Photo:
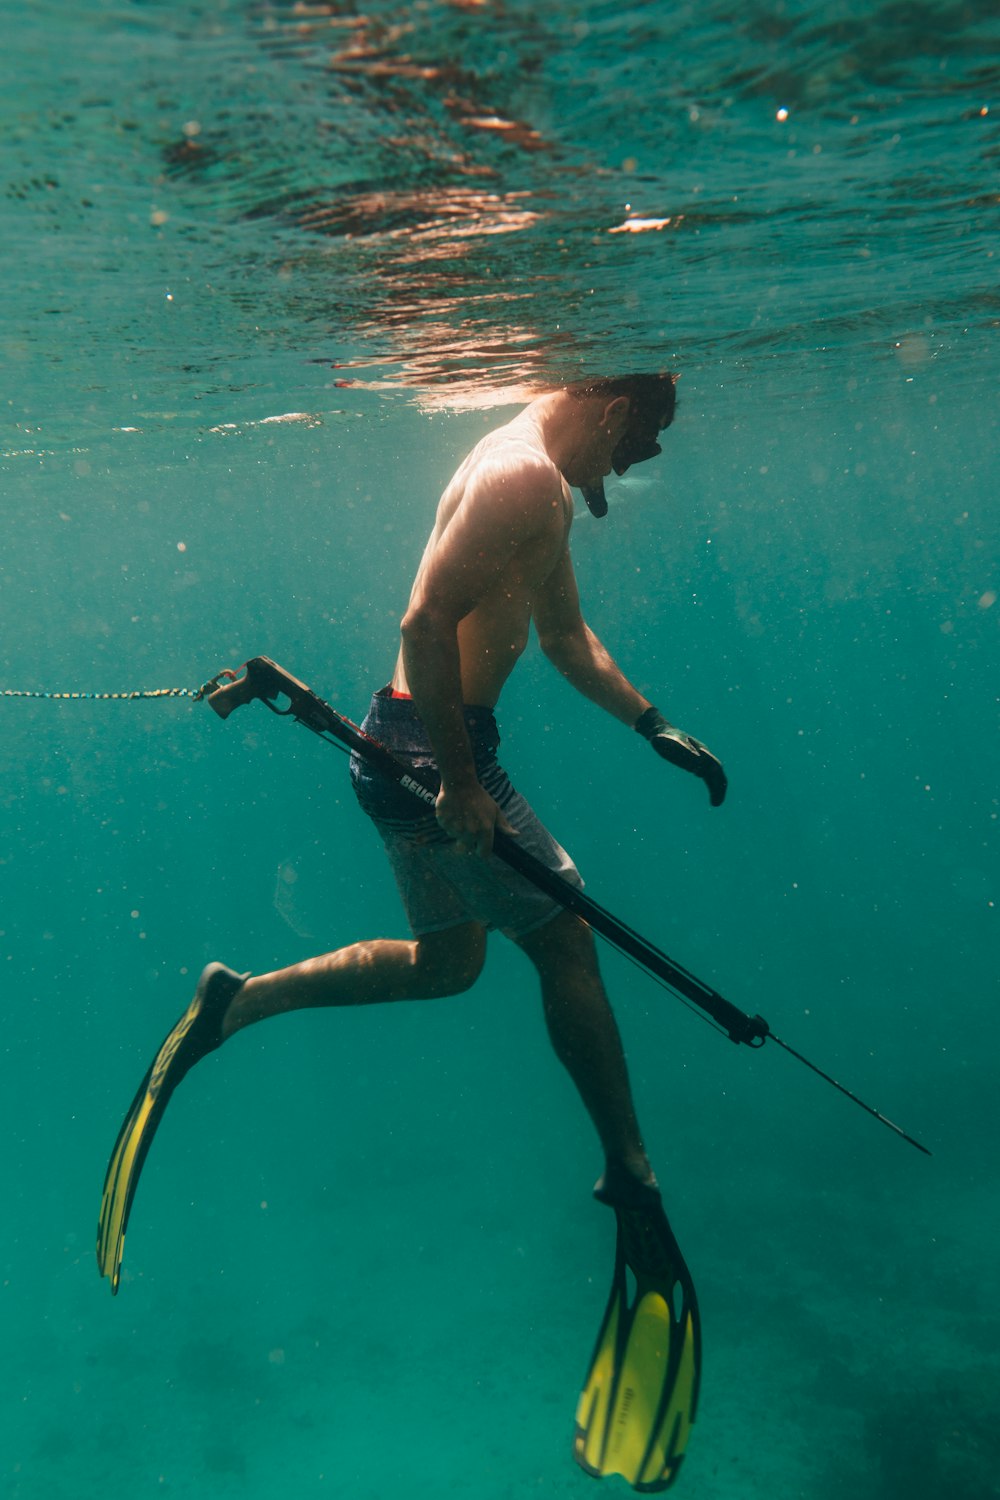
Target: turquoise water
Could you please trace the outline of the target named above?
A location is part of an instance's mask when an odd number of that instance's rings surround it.
[[[721,811],[566,688],[531,649],[500,704],[505,764],[579,863],[591,893],[930,1146],[925,1159],[774,1048],[738,1052],[612,952],[601,959],[627,1044],[645,1135],[701,1298],[705,1337],[703,1401],[678,1491],[715,1500],[994,1496],[1000,1455],[996,1166],[998,522],[996,299],[997,33],[992,5],[623,6],[276,6],[34,5],[9,14],[1,135],[4,387],[1,688],[46,692],[190,686],[266,652],[355,719],[393,663],[397,622],[440,489],[467,448],[536,385],[585,372],[669,365],[682,371],[679,412],[663,458],[610,487],[607,522],[580,515],[572,543],[587,617],[639,687],[725,759],[732,791]],[[574,1405],[612,1272],[613,1225],[588,1196],[601,1162],[587,1120],[547,1046],[531,972],[498,938],[474,992],[426,1006],[293,1016],[245,1033],[198,1068],[172,1102],[137,1195],[118,1300],[94,1272],[93,1233],[105,1161],[134,1088],[208,958],[259,971],[359,937],[403,932],[379,845],[352,802],[343,757],[253,705],[225,724],[192,702],[69,702],[10,697],[2,713],[3,1202],[0,1494],[23,1500],[188,1496],[501,1497],[595,1493],[568,1456]]]

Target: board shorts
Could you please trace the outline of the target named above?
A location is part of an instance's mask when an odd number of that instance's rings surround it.
[[[361,809],[372,819],[384,843],[413,935],[419,937],[473,921],[517,940],[539,929],[563,908],[494,854],[483,857],[463,852],[439,826],[435,813],[403,788],[385,778],[356,753],[351,755],[350,778]],[[577,889],[584,884],[571,858],[545,828],[524,798],[516,791],[496,758],[500,737],[493,711],[489,707],[465,706],[464,713],[478,779],[517,832],[519,845]],[[436,793],[440,783],[428,736],[411,700],[392,697],[386,687],[375,694],[362,728],[413,771],[415,780]]]

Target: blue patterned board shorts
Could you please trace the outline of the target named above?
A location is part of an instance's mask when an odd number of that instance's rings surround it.
[[[382,777],[356,753],[351,755],[351,780],[361,808],[371,817],[383,839],[413,934],[417,937],[473,921],[517,940],[538,929],[559,912],[560,906],[492,853],[485,858],[460,852],[438,825],[434,812],[405,790]],[[583,881],[566,851],[552,838],[523,797],[517,793],[495,757],[501,740],[491,708],[466,706],[465,720],[473,748],[477,776],[517,832],[519,845],[573,885],[582,889]],[[363,729],[414,771],[415,780],[436,793],[440,782],[426,731],[410,700],[391,697],[387,687],[374,695]]]

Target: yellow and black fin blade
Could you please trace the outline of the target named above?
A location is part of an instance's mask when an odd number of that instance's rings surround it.
[[[121,1127],[106,1172],[99,1215],[96,1250],[100,1275],[110,1278],[112,1294],[117,1294],[120,1282],[125,1232],[142,1167],[170,1096],[183,1077],[199,1059],[220,1045],[222,1019],[229,1003],[248,975],[239,975],[222,964],[211,964],[203,971],[190,1006],[165,1039],[138,1090]]]
[[[577,1405],[574,1458],[593,1477],[620,1474],[639,1492],[665,1491],[677,1478],[696,1413],[700,1380],[701,1352],[700,1322],[695,1287],[661,1205],[640,1208],[616,1207],[618,1234],[613,1284],[589,1370]]]

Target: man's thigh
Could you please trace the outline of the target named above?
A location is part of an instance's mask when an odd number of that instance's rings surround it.
[[[582,974],[597,977],[599,970],[597,954],[593,934],[589,926],[571,911],[562,910],[543,925],[517,939],[518,945],[535,966],[542,978],[578,977]]]

